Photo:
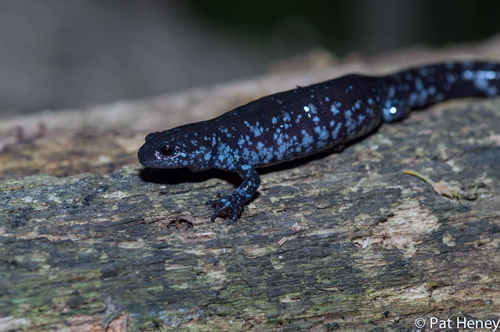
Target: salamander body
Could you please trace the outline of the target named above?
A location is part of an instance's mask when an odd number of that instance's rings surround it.
[[[214,207],[212,220],[218,217],[230,217],[235,221],[241,213],[246,202],[254,195],[260,184],[260,178],[255,168],[271,165],[331,149],[341,150],[345,143],[374,131],[381,123],[397,121],[407,116],[410,110],[421,108],[451,98],[475,96],[496,96],[500,91],[500,64],[481,62],[450,62],[408,69],[385,76],[375,77],[356,75],[348,75],[336,79],[267,96],[239,107],[211,120],[186,125],[158,133],[150,133],[138,153],[139,162],[146,167],[167,169],[187,167],[196,171],[214,168],[237,173],[244,180],[231,196],[224,196],[206,203]]]

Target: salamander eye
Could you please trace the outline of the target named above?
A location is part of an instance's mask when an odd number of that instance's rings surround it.
[[[174,154],[175,150],[168,146],[167,146],[160,148],[160,154],[164,157],[172,157]]]
[[[159,134],[159,132],[154,132],[156,133],[150,133],[145,137],[145,141],[147,142],[151,140],[155,137],[156,137],[157,134]]]
[[[165,160],[166,158],[173,159],[177,157],[180,153],[180,150],[178,146],[172,147],[168,145],[166,145],[155,151],[155,156],[160,160]]]

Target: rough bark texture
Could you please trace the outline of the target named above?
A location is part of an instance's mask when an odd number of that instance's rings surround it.
[[[382,126],[377,132],[336,154],[327,154],[261,170],[262,184],[257,195],[237,222],[219,219],[210,223],[211,210],[203,204],[220,192],[228,194],[239,181],[237,176],[215,171],[193,173],[187,170],[163,171],[145,170],[136,164],[135,152],[142,143],[146,126],[155,131],[162,105],[174,109],[166,127],[179,124],[177,115],[190,110],[208,109],[212,116],[257,95],[263,81],[277,90],[285,88],[276,81],[295,79],[291,77],[268,78],[209,89],[202,89],[150,101],[101,106],[102,120],[93,124],[95,109],[50,115],[53,121],[46,121],[48,114],[4,121],[0,133],[2,140],[0,198],[0,330],[99,330],[102,326],[117,330],[191,329],[196,330],[306,330],[319,331],[344,330],[403,331],[415,329],[415,318],[447,318],[496,319],[500,314],[500,100],[470,99],[445,103],[413,114],[401,123]],[[436,182],[443,180],[466,193],[477,189],[475,200],[453,200],[437,195],[423,180],[401,173],[405,169],[415,170]],[[116,125],[111,119],[114,111],[123,122]],[[187,120],[199,120],[197,112],[187,114]],[[426,58],[416,51],[422,59],[441,58],[430,52]],[[296,235],[291,228],[298,223],[302,226]],[[321,73],[306,73],[312,79]],[[335,70],[348,71],[352,65]],[[384,65],[376,62],[371,70]]]

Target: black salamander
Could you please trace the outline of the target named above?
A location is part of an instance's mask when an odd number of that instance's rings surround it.
[[[211,120],[186,125],[158,133],[149,133],[138,153],[139,162],[146,167],[167,169],[187,167],[196,171],[214,168],[237,173],[244,180],[231,196],[225,196],[206,203],[214,208],[212,221],[219,217],[230,217],[235,221],[241,213],[246,202],[254,195],[260,184],[260,178],[255,168],[271,165],[331,149],[341,150],[344,144],[373,131],[383,122],[392,122],[404,118],[410,110],[420,108],[452,98],[475,96],[494,96],[500,92],[500,64],[481,62],[450,62],[408,69],[387,76],[373,77],[358,75],[349,75],[325,82],[267,96],[239,107]]]

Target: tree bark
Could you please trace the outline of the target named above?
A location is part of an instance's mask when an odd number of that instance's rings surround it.
[[[424,317],[430,330],[431,317],[456,323],[456,319],[495,320],[500,314],[500,99],[470,99],[448,102],[414,113],[402,122],[383,126],[375,133],[347,147],[340,153],[324,154],[260,170],[263,184],[237,223],[223,218],[210,223],[211,209],[203,204],[220,193],[230,193],[240,180],[234,175],[216,171],[193,173],[188,170],[144,170],[134,159],[150,120],[118,125],[105,117],[121,106],[133,113],[125,121],[159,113],[154,104],[170,105],[174,115],[205,103],[212,113],[255,97],[262,79],[241,83],[233,90],[227,86],[192,91],[149,101],[101,106],[103,120],[89,128],[88,120],[99,116],[95,109],[50,115],[56,124],[47,123],[45,115],[6,120],[2,128],[3,146],[0,191],[0,330],[92,330],[107,329],[152,330],[158,328],[238,331],[253,328],[257,330],[306,330],[319,331],[344,330],[403,331],[415,329],[415,319]],[[436,182],[443,180],[462,192],[461,201],[437,195],[424,181],[401,172],[409,168]],[[283,79],[270,75],[268,85]],[[73,124],[63,125],[70,115],[75,117]],[[375,62],[373,72],[384,64]],[[196,121],[201,115],[190,115]]]

